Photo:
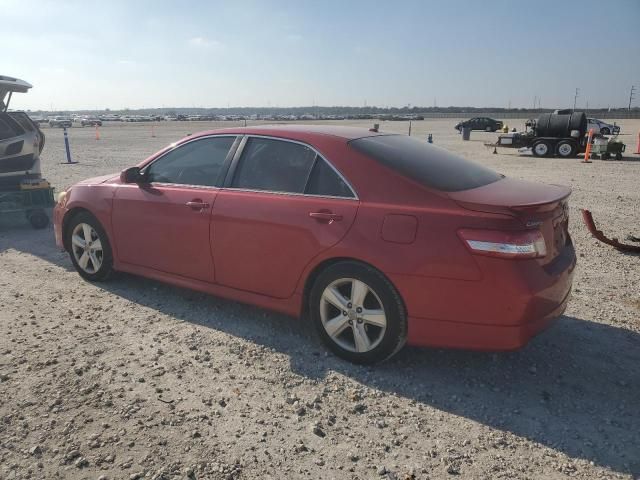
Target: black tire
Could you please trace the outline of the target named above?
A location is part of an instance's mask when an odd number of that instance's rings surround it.
[[[619,161],[623,159],[622,153],[618,152],[615,155],[615,159]]]
[[[603,135],[610,135],[611,133],[609,128],[607,127],[603,127],[602,129],[601,127],[600,133]]]
[[[578,148],[576,142],[569,140],[562,140],[556,145],[555,154],[562,158],[573,158],[576,156]]]
[[[43,210],[39,209],[37,210],[32,210],[27,212],[27,219],[30,223],[34,229],[43,229],[48,226],[50,221],[47,215]]]
[[[314,282],[309,297],[309,313],[317,332],[324,344],[336,355],[351,362],[359,364],[371,364],[384,361],[394,355],[404,346],[407,336],[407,318],[405,306],[398,292],[388,279],[379,271],[367,265],[354,261],[344,261],[332,265],[321,272]],[[361,320],[352,320],[352,315],[357,315],[355,305],[350,306],[348,314],[342,313],[351,326],[346,325],[341,335],[347,339],[342,342],[347,343],[349,336],[353,341],[355,348],[355,339],[354,335],[356,322],[363,326],[359,327],[371,333],[375,340],[370,350],[362,352],[350,350],[338,344],[327,332],[323,323],[321,309],[331,307],[340,316],[340,310],[331,305],[327,307],[323,298],[323,294],[328,286],[338,281],[354,279],[364,283],[370,289],[362,303],[365,308],[373,308],[365,305],[366,300],[381,304],[386,320],[386,327],[382,329]],[[369,333],[365,333],[370,341]]]
[[[81,212],[74,216],[68,223],[64,232],[65,245],[67,248],[72,262],[75,268],[84,279],[94,282],[107,280],[113,274],[113,259],[109,239],[104,229],[98,220],[88,212]],[[72,235],[76,227],[81,224],[87,224],[92,227],[101,243],[102,249],[101,263],[98,269],[93,272],[88,271],[81,267],[78,262],[74,253],[74,246],[72,240]]]
[[[547,157],[551,155],[553,151],[554,151],[550,142],[546,140],[537,140],[532,146],[532,152],[534,156],[539,157]]]

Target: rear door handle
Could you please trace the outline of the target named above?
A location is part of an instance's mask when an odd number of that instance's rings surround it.
[[[209,207],[209,203],[204,202],[198,199],[194,199],[194,200],[187,202],[186,205],[191,208],[195,210],[201,210],[205,209]]]
[[[309,212],[309,216],[317,221],[331,223],[335,221],[339,221],[343,219],[342,215],[326,211],[320,211],[316,212]]]

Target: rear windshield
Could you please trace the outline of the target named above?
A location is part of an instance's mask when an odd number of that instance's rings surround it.
[[[470,189],[493,183],[504,177],[492,170],[473,162],[466,160],[443,149],[416,138],[403,135],[379,135],[352,140],[349,144],[357,150],[375,159],[387,167],[393,169],[401,174],[417,181],[427,187],[443,191],[458,191]]]

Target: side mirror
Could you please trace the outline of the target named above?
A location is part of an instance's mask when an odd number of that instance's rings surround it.
[[[142,175],[139,167],[135,166],[136,167],[131,167],[126,169],[121,172],[120,177],[121,182],[126,184],[137,183],[141,183],[143,179],[143,175]]]

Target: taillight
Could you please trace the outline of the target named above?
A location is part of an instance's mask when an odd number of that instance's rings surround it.
[[[505,258],[521,259],[540,258],[545,257],[547,252],[546,247],[545,240],[542,234],[539,230],[518,231],[519,232],[486,230],[466,229],[462,229],[457,232],[461,238],[473,254]]]

